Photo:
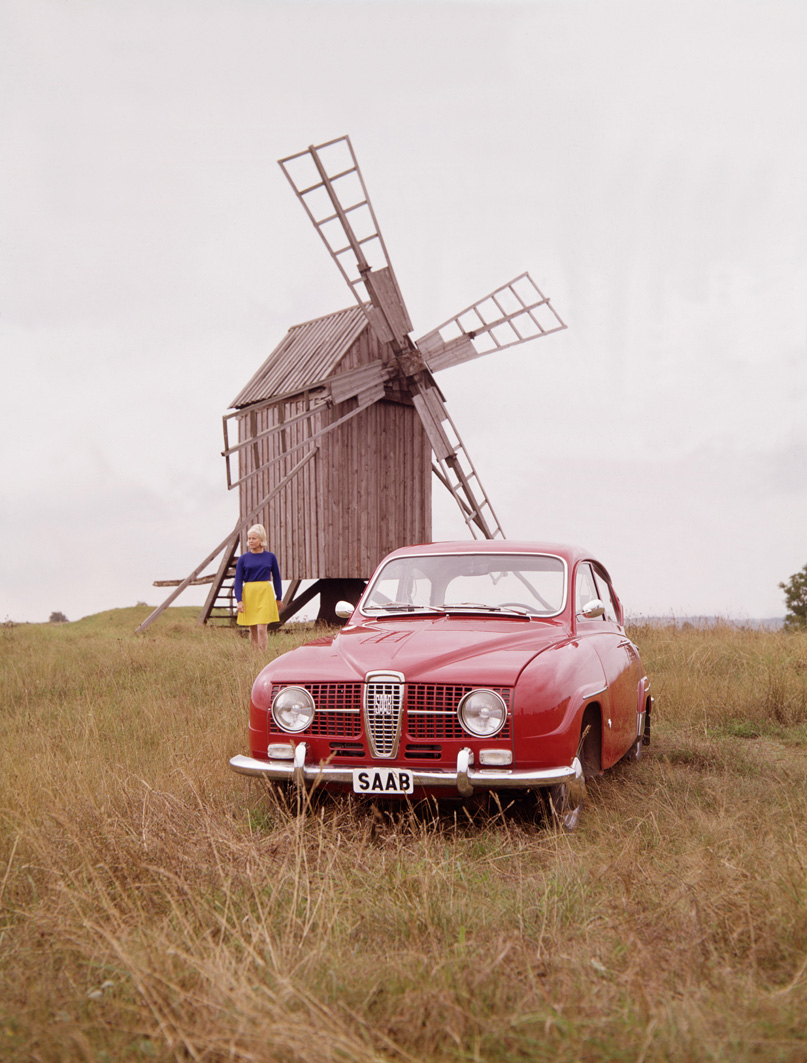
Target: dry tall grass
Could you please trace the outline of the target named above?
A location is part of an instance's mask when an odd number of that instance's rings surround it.
[[[303,817],[264,787],[229,773],[227,757],[245,748],[246,707],[257,656],[236,634],[197,629],[191,611],[178,609],[136,639],[137,610],[123,610],[67,625],[0,628],[3,689],[0,741],[0,1055],[3,1061],[300,1061],[637,1061],[794,1061],[807,1059],[807,636],[723,628],[634,630],[653,681],[657,703],[651,752],[635,767],[618,768],[593,785],[581,828],[568,837],[533,821],[528,810],[378,814],[348,801],[314,803]],[[271,649],[289,649],[295,636],[282,633]]]

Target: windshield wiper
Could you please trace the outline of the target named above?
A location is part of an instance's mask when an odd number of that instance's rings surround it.
[[[532,615],[526,608],[513,606],[508,607],[492,605],[486,605],[479,603],[443,603],[441,608],[448,613],[457,612],[475,612],[492,613],[525,617]]]
[[[445,613],[444,607],[411,604],[411,603],[392,602],[383,605],[371,604],[364,606],[364,611],[384,612],[421,613],[425,612],[430,613]]]

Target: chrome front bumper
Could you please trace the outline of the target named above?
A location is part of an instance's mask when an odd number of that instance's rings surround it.
[[[463,797],[471,796],[477,789],[525,789],[550,786],[570,782],[582,777],[582,767],[577,757],[568,767],[534,770],[526,770],[495,768],[472,768],[473,754],[468,747],[461,749],[457,757],[456,769],[415,769],[404,766],[413,777],[413,785],[418,788],[437,788],[454,789]],[[307,744],[301,741],[295,747],[293,760],[263,760],[241,755],[234,756],[229,762],[231,769],[240,774],[295,784],[300,789],[310,785],[336,783],[352,786],[354,768],[327,764],[319,765],[306,763]],[[385,766],[383,761],[375,761],[376,766]]]

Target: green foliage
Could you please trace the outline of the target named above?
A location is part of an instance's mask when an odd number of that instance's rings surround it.
[[[790,629],[802,630],[807,628],[807,563],[801,570],[790,577],[789,581],[780,583],[779,587],[784,591],[788,611],[785,620],[785,626]]]

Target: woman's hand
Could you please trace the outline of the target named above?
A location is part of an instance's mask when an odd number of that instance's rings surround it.
[[[244,605],[243,601],[238,601],[237,604],[237,612],[239,613],[243,613],[244,611]]]

